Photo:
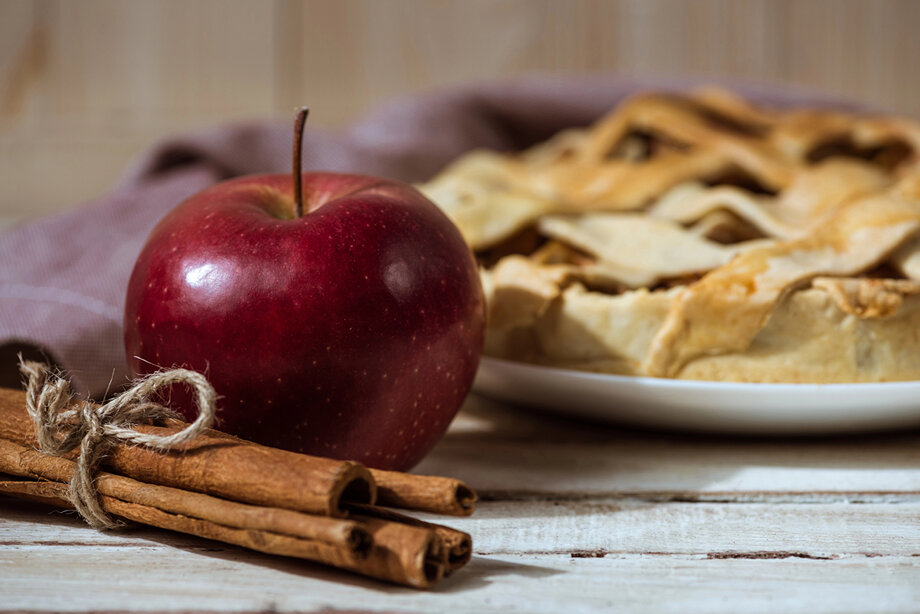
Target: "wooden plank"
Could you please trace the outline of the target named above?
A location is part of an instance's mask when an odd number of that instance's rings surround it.
[[[908,504],[738,504],[651,503],[639,500],[592,500],[575,502],[532,501],[484,503],[473,517],[452,519],[423,515],[419,517],[453,526],[473,535],[476,554],[559,554],[563,555],[598,554],[613,555],[630,554],[687,555],[715,558],[808,558],[812,559],[869,558],[884,556],[920,557],[920,501]],[[136,546],[153,537],[161,543],[182,547],[197,540],[182,535],[144,529],[123,533],[95,533],[71,514],[49,513],[42,507],[23,506],[14,500],[3,498],[0,525],[0,546],[83,545]]]
[[[321,0],[277,2],[142,0],[127,3],[110,0],[0,0],[0,185],[5,186],[0,215],[37,215],[80,202],[110,187],[132,154],[167,133],[242,116],[288,116],[293,105],[310,104],[315,125],[343,125],[383,100],[448,85],[539,72],[572,74],[593,71],[630,75],[693,75],[800,86],[854,98],[915,116],[920,105],[920,82],[913,77],[920,41],[912,32],[920,17],[920,4],[909,0],[715,1],[679,3],[667,0],[523,0],[420,3],[409,0]]]
[[[829,494],[841,500],[882,500],[893,494],[920,495],[920,435],[915,433],[827,438],[791,439],[688,436],[616,429],[608,426],[570,421],[522,409],[518,411],[476,396],[471,397],[446,436],[417,470],[421,473],[446,474],[465,480],[487,498],[570,497],[609,495],[642,495],[648,498],[710,500],[801,500]]]
[[[42,52],[48,33],[39,28],[36,12],[41,9],[33,2],[4,0],[0,5],[0,65],[0,121],[19,112],[22,108],[32,86],[36,73],[40,71],[45,58]]]
[[[16,32],[0,45],[0,185],[5,187],[0,204],[0,216],[37,216],[98,196],[113,185],[131,159],[155,141],[171,133],[242,117],[270,117],[273,107],[272,11],[246,0],[185,2],[181,0],[123,2],[98,0],[77,3],[55,0],[31,3],[6,0],[0,5],[0,34],[14,28]]]
[[[854,557],[826,560],[787,556],[783,558],[709,556],[693,554],[649,554],[611,553],[601,556],[562,554],[509,554],[476,556],[469,566],[430,593],[386,586],[315,566],[219,546],[201,540],[145,531],[126,536],[107,536],[101,545],[59,540],[67,531],[43,526],[44,541],[31,544],[6,542],[0,549],[0,574],[3,578],[4,608],[81,611],[124,609],[129,603],[147,609],[320,611],[325,608],[414,612],[456,610],[484,612],[576,612],[610,609],[631,612],[735,612],[739,610],[762,612],[913,611],[920,596],[920,556]]]
[[[814,613],[851,611],[916,612],[918,571],[915,560],[887,560],[868,568],[853,562],[698,560],[663,560],[658,557],[583,559],[501,556],[475,559],[466,569],[430,593],[384,587],[335,573],[284,565],[270,567],[257,561],[243,561],[223,553],[173,553],[158,549],[143,552],[143,568],[121,551],[102,550],[66,556],[30,552],[18,562],[25,572],[43,573],[46,580],[25,582],[20,577],[5,577],[6,607],[74,611],[91,609],[122,610],[130,603],[152,610],[284,611],[315,612],[331,610],[409,612],[453,611],[542,613],[611,611],[626,612],[792,612]],[[65,575],[59,571],[64,565],[76,571]]]
[[[483,502],[473,517],[451,521],[452,525],[475,536],[475,551],[484,554],[673,554],[733,558],[767,557],[786,558],[833,558],[891,556],[920,556],[920,500],[904,504],[770,504],[656,503],[634,499],[570,501]]]

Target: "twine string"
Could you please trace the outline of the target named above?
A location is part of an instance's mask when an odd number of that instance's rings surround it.
[[[216,392],[204,376],[191,370],[179,369],[158,372],[138,381],[130,388],[101,406],[86,401],[74,402],[74,395],[68,382],[46,364],[24,360],[20,357],[20,370],[26,380],[27,410],[35,425],[39,451],[60,457],[80,446],[80,451],[69,489],[70,499],[80,515],[92,526],[98,529],[113,529],[123,525],[102,508],[93,476],[100,460],[113,445],[122,444],[143,446],[159,451],[166,451],[193,439],[213,423],[216,409]],[[177,384],[184,384],[194,391],[198,412],[196,419],[180,431],[164,436],[140,432],[132,428],[139,423],[179,417],[173,410],[150,400],[155,394]]]

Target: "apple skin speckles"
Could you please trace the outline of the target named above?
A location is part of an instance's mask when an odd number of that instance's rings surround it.
[[[450,221],[415,189],[402,183],[352,175],[308,173],[303,175],[306,214],[297,220],[278,217],[293,197],[293,180],[287,175],[250,176],[219,184],[189,199],[167,215],[150,236],[130,278],[125,311],[125,344],[134,374],[143,375],[158,366],[185,366],[205,373],[220,395],[219,427],[241,437],[292,450],[358,460],[379,468],[406,469],[416,464],[441,437],[468,392],[481,355],[484,326],[484,301],[477,271],[468,247]],[[174,390],[172,397],[186,413],[192,404],[183,390]]]

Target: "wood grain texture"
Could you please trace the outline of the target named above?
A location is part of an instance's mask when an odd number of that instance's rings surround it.
[[[442,0],[279,0],[257,3],[240,0],[137,0],[128,3],[115,0],[0,0],[0,185],[4,185],[0,220],[41,214],[91,198],[110,186],[137,152],[165,134],[238,117],[286,117],[295,105],[310,104],[316,125],[341,125],[384,99],[469,81],[541,72],[560,73],[612,72],[629,75],[694,75],[799,86],[856,99],[901,113],[916,114],[920,104],[920,83],[913,75],[920,56],[920,39],[912,33],[920,17],[920,4],[907,0],[812,0],[803,3],[792,0]]]
[[[586,612],[602,609],[629,612],[739,612],[829,612],[850,611],[911,612],[920,598],[920,564],[919,557],[891,552],[825,558],[790,550],[674,553],[582,550],[542,553],[512,552],[476,554],[469,566],[428,593],[385,587],[326,569],[265,556],[177,535],[147,531],[101,537],[65,516],[47,516],[37,523],[36,508],[4,505],[0,533],[0,560],[7,608],[80,611],[124,608],[126,595],[147,609],[320,611],[326,608],[367,611]],[[546,532],[549,538],[561,542],[570,534]],[[507,528],[494,525],[493,534]],[[618,521],[613,515],[607,527]],[[135,580],[142,571],[143,583]]]

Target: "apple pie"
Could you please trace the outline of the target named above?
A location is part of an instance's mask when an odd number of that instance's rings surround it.
[[[682,94],[650,93],[631,98],[589,127],[567,130],[521,153],[469,152],[419,188],[457,224],[479,261],[488,304],[486,355],[517,361],[606,373],[700,380],[762,382],[868,382],[920,380],[920,125],[905,118],[821,109],[765,109],[718,89]]]

